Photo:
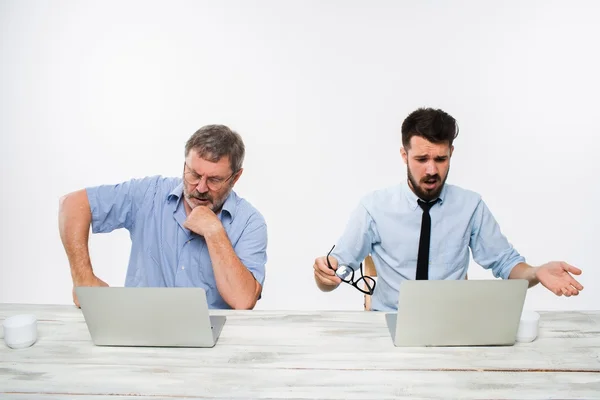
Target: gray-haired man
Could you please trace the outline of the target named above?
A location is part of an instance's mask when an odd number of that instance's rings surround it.
[[[260,296],[265,276],[267,229],[263,216],[249,203],[231,190],[242,174],[245,147],[240,135],[223,125],[208,125],[195,132],[186,143],[182,178],[168,178],[157,176],[131,180],[115,185],[104,185],[76,191],[61,198],[59,216],[60,235],[68,257],[74,286],[108,286],[93,273],[88,247],[88,238],[90,223],[94,233],[106,233],[118,228],[126,228],[130,233],[132,247],[125,285],[155,287],[201,287],[205,289],[210,308],[252,309]],[[74,303],[79,306],[78,301],[73,291]]]

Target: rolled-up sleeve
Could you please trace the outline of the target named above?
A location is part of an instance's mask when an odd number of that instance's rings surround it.
[[[120,228],[125,228],[129,230],[133,227],[138,210],[143,203],[147,193],[157,186],[158,177],[147,177],[149,178],[136,179],[113,185],[103,185],[94,187],[86,188],[87,195],[90,206],[92,217],[92,233],[107,233]]]
[[[480,200],[474,214],[473,228],[470,240],[470,246],[473,254],[473,258],[478,264],[487,269],[491,269],[495,277],[500,277],[504,279],[508,279],[510,273],[514,266],[522,262],[525,262],[525,258],[520,255],[513,247],[502,233],[498,224],[483,200]]]
[[[332,252],[332,256],[337,259],[339,264],[348,265],[356,270],[370,252],[373,244],[379,242],[379,236],[372,217],[367,209],[364,199],[352,213],[343,233]]]
[[[266,222],[260,214],[254,214],[249,220],[240,238],[234,246],[234,250],[239,259],[244,265],[253,275],[257,282],[263,285],[265,278],[265,267],[267,260],[267,247],[268,239]]]

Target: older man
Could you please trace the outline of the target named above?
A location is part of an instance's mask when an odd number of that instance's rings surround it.
[[[90,223],[94,233],[103,233],[122,228],[129,230],[132,244],[125,285],[141,287],[200,287],[205,289],[210,308],[252,309],[260,296],[265,276],[267,229],[263,216],[249,203],[234,192],[233,187],[242,175],[245,146],[239,134],[222,125],[209,125],[198,130],[186,142],[182,176],[176,179],[157,176],[131,180],[115,185],[104,185],[77,191],[62,198],[60,203],[59,222],[60,235],[69,260],[74,286],[108,286],[93,271],[88,248],[88,238]],[[79,306],[74,290],[73,301]]]

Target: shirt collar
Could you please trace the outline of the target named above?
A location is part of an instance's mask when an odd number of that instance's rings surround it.
[[[411,210],[416,210],[419,206],[417,201],[421,199],[412,191],[409,185],[408,180],[403,183],[402,188],[405,194],[408,203]],[[438,195],[440,205],[443,204],[447,190],[447,186],[445,182],[442,190],[439,196]]]
[[[231,221],[234,217],[237,206],[237,197],[236,193],[232,190],[225,201],[221,210],[226,212],[229,214]]]
[[[167,196],[167,200],[169,201],[174,200],[178,201],[183,194],[183,182],[180,182]]]
[[[225,201],[222,208],[220,215],[224,211],[229,214],[231,221],[234,217],[237,206],[237,197],[236,193],[232,190]],[[180,182],[167,196],[167,200],[170,201],[174,200],[176,205],[180,202],[183,197],[183,182]]]

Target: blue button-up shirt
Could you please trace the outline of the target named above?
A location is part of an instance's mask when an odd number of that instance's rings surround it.
[[[92,215],[92,232],[105,233],[120,228],[126,228],[130,233],[132,245],[125,286],[138,287],[200,287],[205,289],[209,308],[230,308],[218,291],[208,249],[204,238],[183,227],[187,217],[185,212],[182,180],[178,178],[167,178],[155,176],[142,179],[136,179],[115,185],[105,185],[86,189]],[[237,256],[260,284],[264,284],[267,241],[267,228],[264,218],[252,205],[232,191],[218,214]]]
[[[396,186],[376,191],[364,197],[352,215],[332,254],[342,264],[350,265],[356,270],[365,257],[371,253],[378,277],[371,304],[373,310],[391,311],[397,309],[400,281],[415,278],[422,216],[423,210],[417,205],[418,198],[405,182]],[[452,185],[445,184],[438,203],[431,208],[431,232],[429,262],[429,279],[435,280],[448,279],[464,279],[469,265],[469,246],[476,262],[486,269],[491,269],[495,277],[507,279],[514,265],[525,261],[506,239],[488,208],[478,194]]]

